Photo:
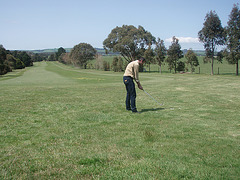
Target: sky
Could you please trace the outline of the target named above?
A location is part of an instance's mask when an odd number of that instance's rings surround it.
[[[173,35],[177,37],[182,48],[185,49],[203,50],[203,44],[198,41],[198,32],[202,29],[206,14],[212,10],[216,12],[220,19],[223,27],[227,26],[230,14],[234,4],[240,3],[240,0],[0,0],[0,42],[7,50],[34,50],[58,48],[60,47],[67,48],[71,48],[80,43],[87,43],[96,48],[103,48],[102,43],[108,36],[115,27],[125,25],[143,26],[145,30],[149,32],[155,37],[163,40],[167,49],[171,43]]]

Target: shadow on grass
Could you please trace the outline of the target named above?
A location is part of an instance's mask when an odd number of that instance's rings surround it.
[[[155,111],[164,110],[166,108],[153,108],[149,109],[142,109],[140,112],[142,113],[151,111]]]

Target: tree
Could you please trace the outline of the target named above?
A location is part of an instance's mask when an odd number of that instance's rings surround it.
[[[118,57],[114,57],[112,63],[112,68],[114,72],[118,72],[118,66],[117,68],[118,62]]]
[[[104,39],[103,45],[106,52],[111,51],[115,52],[119,52],[123,57],[123,58],[129,62],[130,62],[137,59],[144,55],[144,53],[147,47],[155,43],[155,37],[149,32],[145,30],[142,26],[138,26],[138,28],[137,28],[132,25],[123,25],[122,27],[118,27],[114,28],[105,40]]]
[[[160,68],[159,70],[161,74],[161,67],[163,62],[164,62],[167,52],[167,50],[164,44],[164,41],[159,38],[158,39],[156,43],[156,46],[154,52],[155,50],[155,57],[158,64]]]
[[[19,59],[24,63],[25,67],[32,66],[33,64],[31,57],[24,51],[15,51],[11,53],[13,54],[12,55],[15,57]]]
[[[31,66],[33,66],[33,63],[31,58],[25,51],[21,51],[23,52],[20,52],[20,59],[24,64],[26,67]]]
[[[11,71],[11,69],[7,61],[7,52],[5,48],[1,45],[0,46],[0,75],[6,74],[6,73]]]
[[[9,54],[7,54],[7,59],[8,63],[12,70],[13,69],[21,69],[25,68],[25,66],[23,62],[19,59],[14,57],[13,55]]]
[[[173,67],[175,71],[176,74],[177,68],[177,64],[179,59],[183,57],[183,52],[181,51],[181,47],[179,43],[178,44],[179,40],[174,36],[173,35],[172,42],[172,43],[167,52],[168,58],[167,56],[167,60],[169,67],[170,71]]]
[[[64,48],[60,47],[56,53],[56,60],[58,61],[60,56],[64,53],[66,53],[66,50]]]
[[[6,59],[7,55],[6,49],[1,45],[0,46],[0,63],[3,64]]]
[[[38,53],[36,53],[32,55],[32,61],[34,62],[38,62],[43,61],[43,57]]]
[[[105,71],[109,71],[110,70],[110,66],[109,62],[105,61],[103,61],[103,70]]]
[[[227,37],[227,47],[229,51],[230,51],[226,57],[227,61],[231,64],[236,64],[236,75],[239,75],[239,68],[240,50],[240,12],[239,8],[235,3],[234,6],[229,17],[228,26],[226,27]]]
[[[63,53],[59,56],[58,60],[59,62],[65,64],[69,64],[73,65],[73,63],[70,57],[69,58],[70,54],[71,53]],[[54,55],[53,53],[52,55]]]
[[[205,22],[204,22],[202,30],[199,31],[198,34],[200,42],[203,42],[206,54],[206,58],[210,58],[212,62],[211,63],[211,72],[212,76],[214,74],[213,70],[214,58],[214,54],[216,50],[216,46],[220,45],[224,45],[226,38],[225,36],[224,29],[221,24],[221,22],[218,16],[215,11],[210,11],[210,13],[207,13],[206,17],[205,18]]]
[[[81,43],[79,44],[74,46],[72,50],[71,49],[70,58],[78,65],[80,65],[80,67],[84,67],[86,70],[87,61],[90,60],[94,59],[95,56],[97,51],[89,44],[85,43]]]
[[[154,62],[154,52],[150,45],[149,45],[148,49],[144,52],[144,57],[146,60],[146,62],[149,66],[149,73],[150,71],[150,64]]]
[[[119,55],[117,65],[118,72],[122,72],[124,69],[123,60]]]
[[[200,64],[199,63],[198,59],[196,55],[193,51],[192,49],[189,49],[185,55],[186,59],[187,59],[186,63],[189,64],[190,64],[191,68],[191,70],[192,74],[195,70],[194,66],[195,67],[196,67]]]
[[[56,61],[56,54],[54,53],[49,55],[47,60],[50,61]]]
[[[103,62],[102,55],[100,54],[96,54],[95,56],[96,62],[95,63],[95,67],[97,70],[102,69],[103,69]]]
[[[118,57],[114,57],[113,60],[112,64],[112,68],[114,72],[122,72],[124,68],[123,65],[124,67],[123,62],[123,61],[121,57],[120,56]]]
[[[177,64],[177,71],[179,72],[184,71],[185,67],[185,63],[181,61],[178,61]]]

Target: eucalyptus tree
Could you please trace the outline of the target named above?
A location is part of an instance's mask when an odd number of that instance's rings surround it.
[[[70,53],[70,57],[74,63],[80,66],[80,67],[84,67],[86,70],[87,62],[88,61],[94,59],[95,56],[97,51],[89,44],[85,43],[81,43],[79,44],[74,46]]]
[[[156,42],[156,45],[154,50],[155,54],[155,58],[158,65],[159,65],[159,70],[161,74],[161,67],[165,59],[167,54],[167,50],[164,44],[164,41],[159,38],[158,38]]]
[[[206,15],[205,20],[204,24],[203,22],[203,27],[198,33],[199,39],[204,45],[206,55],[206,59],[207,58],[211,59],[211,72],[212,76],[214,74],[213,70],[214,58],[215,60],[214,55],[216,51],[216,47],[220,45],[220,46],[225,44],[226,38],[225,34],[224,29],[221,24],[221,22],[218,16],[215,11],[211,11]]]
[[[234,6],[229,17],[228,26],[226,27],[227,37],[227,47],[230,52],[228,53],[226,57],[227,61],[231,64],[236,64],[236,75],[239,75],[239,68],[240,50],[240,12],[239,8],[235,3]]]
[[[190,64],[191,68],[191,69],[192,74],[195,70],[195,68],[193,68],[199,66],[199,62],[197,56],[193,51],[192,49],[189,49],[185,55],[186,59],[187,59],[186,63],[189,64]]]
[[[62,47],[60,47],[56,53],[56,60],[59,60],[59,57],[64,53],[66,53],[66,50]]]
[[[144,53],[144,57],[146,60],[147,65],[148,63],[149,69],[149,73],[150,71],[150,64],[154,63],[154,57],[155,55],[153,50],[150,45],[145,51]]]
[[[103,46],[107,53],[108,51],[119,52],[122,56],[123,58],[129,62],[133,61],[142,56],[144,56],[144,53],[148,47],[155,43],[155,37],[149,32],[145,30],[142,26],[138,26],[138,28],[137,28],[132,25],[123,25],[122,27],[118,27],[114,28],[105,40],[104,39]]]
[[[179,40],[174,36],[173,36],[172,40],[171,44],[172,43],[167,52],[168,57],[167,58],[166,60],[169,66],[170,71],[173,67],[174,69],[176,74],[177,68],[177,67],[179,59],[183,57],[183,52],[181,51],[181,47],[179,43]]]

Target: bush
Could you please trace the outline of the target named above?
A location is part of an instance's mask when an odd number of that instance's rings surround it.
[[[123,61],[121,57],[114,57],[113,60],[112,64],[112,68],[114,72],[122,72],[124,68]]]
[[[0,75],[3,75],[7,73],[7,72],[11,72],[12,71],[9,65],[5,64],[0,64]]]
[[[110,66],[109,62],[103,61],[103,70],[105,71],[109,71],[110,70]]]
[[[177,70],[178,72],[186,70],[185,69],[185,63],[181,61],[180,60],[177,64]]]
[[[98,54],[97,53],[95,57],[96,59],[95,68],[98,69],[96,70],[103,69],[103,64],[102,55]]]

